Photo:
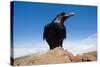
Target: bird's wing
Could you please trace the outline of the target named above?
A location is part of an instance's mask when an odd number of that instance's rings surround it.
[[[47,26],[45,24],[43,35],[43,41],[46,37],[47,31]]]
[[[63,38],[67,39],[66,38],[66,29],[64,25],[63,32]]]

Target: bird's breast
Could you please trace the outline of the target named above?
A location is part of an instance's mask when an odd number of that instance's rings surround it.
[[[47,34],[47,38],[52,39],[58,39],[63,37],[63,30],[62,32],[63,26],[57,25],[52,25],[54,26],[50,26],[48,29]]]

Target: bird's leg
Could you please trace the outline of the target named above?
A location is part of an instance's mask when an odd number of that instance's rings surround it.
[[[61,49],[63,47],[61,43]]]
[[[54,48],[55,47],[50,46],[50,50]]]
[[[63,47],[62,42],[64,41],[60,41],[61,49]]]
[[[50,47],[50,51],[52,49],[51,45]]]

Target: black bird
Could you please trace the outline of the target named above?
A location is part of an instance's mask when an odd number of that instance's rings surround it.
[[[66,39],[66,29],[64,25],[64,21],[75,14],[75,13],[72,12],[68,12],[64,13],[66,12],[62,12],[56,16],[51,23],[50,23],[46,25],[45,24],[43,35],[43,40],[46,39],[46,40],[49,45],[50,49],[53,49],[60,46],[61,48],[62,46],[62,44],[65,37]]]

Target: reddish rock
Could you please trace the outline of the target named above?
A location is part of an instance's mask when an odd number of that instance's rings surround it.
[[[89,54],[83,54],[82,58],[83,56],[82,60],[85,61],[96,61],[98,59],[94,56]]]
[[[75,55],[72,61],[73,62],[82,62],[82,56],[78,55],[76,57]]]

